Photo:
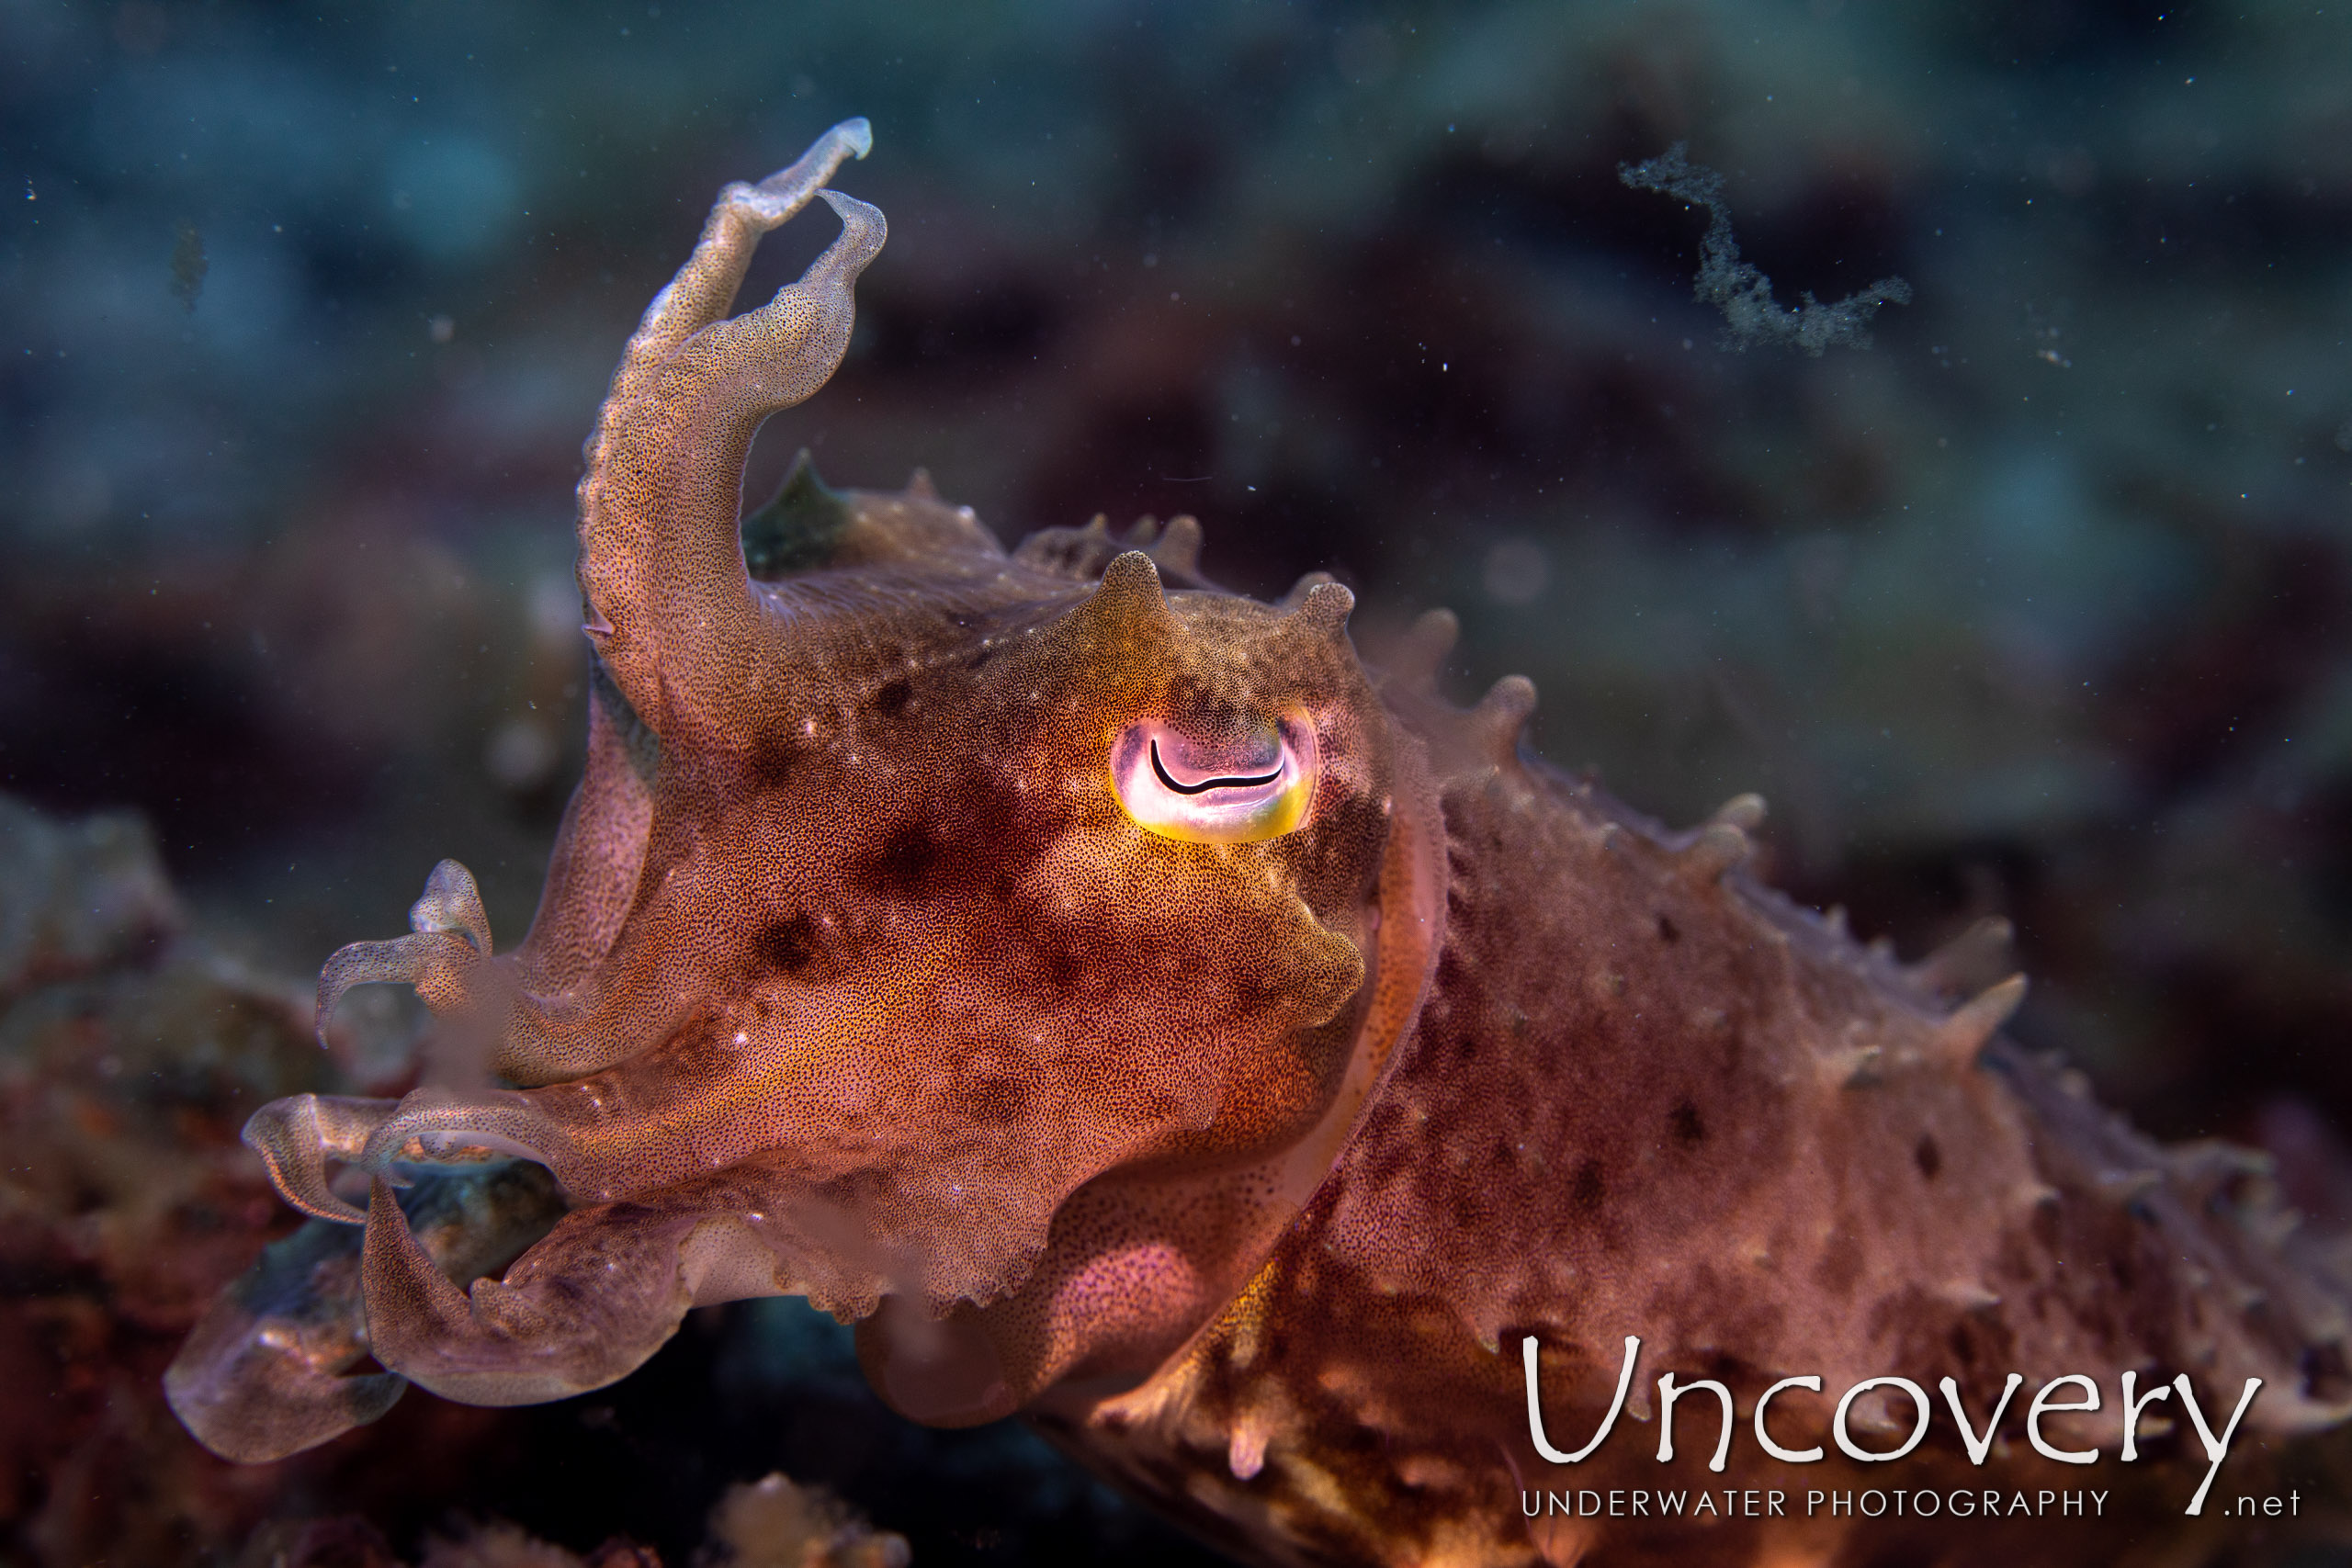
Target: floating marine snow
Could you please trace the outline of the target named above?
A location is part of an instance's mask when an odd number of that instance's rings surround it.
[[[1908,1519],[1525,1517],[1526,1491],[1659,1485],[2043,1487],[2084,1479],[2026,1444],[2014,1404],[1982,1468],[1947,1425],[1884,1470],[1837,1450],[1800,1470],[1742,1441],[1718,1483],[1712,1397],[1685,1404],[1678,1461],[1623,1438],[1566,1468],[1532,1444],[1525,1341],[1554,1438],[1580,1445],[1611,1406],[1628,1335],[1645,1344],[1624,1413],[1655,1423],[1657,1374],[1721,1381],[1744,1421],[1776,1380],[1819,1375],[1770,1404],[1776,1441],[1800,1450],[1838,1428],[1883,1451],[1912,1426],[1900,1395],[1833,1411],[1835,1393],[1872,1375],[1955,1381],[1981,1422],[2007,1379],[2194,1377],[2211,1409],[2258,1377],[2223,1492],[2352,1409],[2341,1265],[2279,1212],[2255,1157],[2217,1145],[2160,1150],[1998,1036],[2021,980],[1953,1003],[1938,964],[1901,968],[1742,871],[1761,803],[1744,795],[1694,831],[1668,832],[1523,752],[1532,687],[1513,677],[1464,712],[1432,692],[1453,623],[1429,615],[1385,670],[1358,660],[1345,587],[1311,578],[1275,605],[1217,591],[1197,575],[1198,526],[1046,529],[1008,554],[975,515],[932,492],[831,492],[802,466],[773,503],[740,515],[740,475],[756,428],[827,381],[850,340],[854,282],[884,243],[883,215],[825,185],[870,134],[850,120],[776,176],[723,190],[692,256],[631,338],[586,453],[578,573],[594,658],[589,754],[529,936],[501,954],[464,868],[438,866],[404,936],[337,953],[321,977],[322,1020],[351,985],[402,981],[483,1048],[491,1077],[382,1100],[300,1096],[265,1107],[246,1130],[288,1201],[315,1218],[224,1295],[169,1373],[173,1406],[204,1443],[240,1461],[279,1457],[379,1416],[409,1383],[478,1404],[548,1401],[626,1377],[700,1303],[793,1293],[856,1324],[860,1360],[883,1399],[916,1421],[965,1426],[1023,1412],[1058,1443],[1240,1555],[1264,1562],[1815,1562],[1968,1551],[2081,1562],[2120,1552],[2119,1510],[2177,1529],[2205,1456],[2154,1409],[2126,1465],[2112,1416],[2039,1413],[2040,1434],[2104,1452],[2102,1521]],[[801,279],[743,316],[727,314],[757,241],[820,197],[842,231]]]

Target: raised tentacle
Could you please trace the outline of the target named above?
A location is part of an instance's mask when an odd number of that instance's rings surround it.
[[[616,393],[631,384],[632,374],[658,366],[688,337],[724,315],[731,306],[759,239],[802,210],[845,161],[865,158],[872,146],[871,124],[861,116],[832,125],[792,164],[754,184],[734,181],[723,188],[687,265],[650,303],[629,342],[614,389]]]
[[[871,137],[862,119],[833,128],[799,163],[758,186],[731,185],[722,192],[693,255],[649,311],[625,357],[587,450],[587,471],[580,486],[580,576],[592,636],[622,695],[658,735],[711,731],[741,702],[759,702],[768,615],[743,562],[738,527],[741,470],[753,434],[767,415],[805,400],[830,378],[846,349],[854,315],[852,285],[883,244],[888,226],[877,209],[820,187],[848,154],[864,154]],[[722,319],[759,238],[797,211],[820,194],[842,220],[842,233],[803,276],[763,307],[731,320]]]

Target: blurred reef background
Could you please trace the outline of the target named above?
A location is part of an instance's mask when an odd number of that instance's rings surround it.
[[[869,116],[876,148],[837,182],[890,216],[842,373],[761,438],[755,499],[805,445],[830,483],[893,488],[918,464],[1011,541],[1038,525],[1197,513],[1212,578],[1262,595],[1317,568],[1356,586],[1367,649],[1432,604],[1461,613],[1456,696],[1518,671],[1539,683],[1539,749],[1674,824],[1758,789],[1770,879],[1911,955],[2000,916],[2035,987],[2014,1032],[2071,1058],[2148,1130],[2263,1142],[2303,1208],[2352,1213],[2340,1149],[2352,1100],[2352,6],[2157,0],[1265,3],[312,5],[0,0],[0,1564],[788,1562],[1207,1561],[1013,1430],[928,1435],[879,1411],[828,1322],[779,1303],[707,1312],[638,1378],[566,1405],[484,1414],[413,1395],[381,1425],[288,1464],[241,1472],[203,1455],[163,1412],[155,1379],[205,1297],[291,1222],[233,1139],[254,1104],[294,1089],[399,1082],[410,1016],[389,997],[322,1056],[306,1043],[307,976],[341,942],[392,934],[436,858],[463,859],[507,941],[524,931],[582,743],[583,654],[570,566],[576,455],[625,336],[685,254],[718,186],[783,164],[834,119]],[[1740,247],[1788,305],[1905,278],[1866,348],[1736,347],[1691,288],[1706,215],[1618,175],[1678,141],[1724,177]],[[820,211],[768,242],[746,294],[787,282],[833,232]],[[774,1472],[832,1489],[904,1542],[869,1534]]]

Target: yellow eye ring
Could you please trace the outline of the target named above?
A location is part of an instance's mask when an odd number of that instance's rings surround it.
[[[1185,841],[1222,843],[1259,842],[1290,833],[1304,824],[1314,796],[1318,760],[1314,728],[1301,716],[1286,716],[1238,742],[1203,742],[1156,720],[1138,720],[1122,731],[1111,752],[1113,790],[1128,817],[1148,832]]]

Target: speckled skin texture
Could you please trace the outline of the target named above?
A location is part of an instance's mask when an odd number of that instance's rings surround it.
[[[174,1407],[208,1444],[240,1459],[289,1452],[380,1413],[405,1382],[481,1404],[545,1401],[627,1376],[701,1303],[795,1293],[855,1321],[869,1379],[905,1415],[950,1426],[1027,1411],[1069,1448],[1248,1555],[1268,1562],[1805,1561],[1994,1546],[2003,1531],[1816,1519],[1691,1526],[1521,1517],[1522,1488],[1885,1483],[1845,1459],[1798,1468],[1763,1459],[1745,1423],[1770,1380],[1818,1373],[1828,1393],[1775,1405],[1780,1441],[1816,1441],[1837,1393],[1861,1377],[1959,1378],[1980,1421],[2004,1377],[2195,1373],[2223,1413],[2243,1378],[2267,1382],[2239,1444],[2327,1427],[2346,1414],[2344,1282],[2266,1199],[2258,1162],[2224,1149],[2155,1150],[1996,1038],[2022,983],[1946,996],[1954,959],[1905,969],[1757,886],[1741,868],[1762,804],[1743,796],[1698,830],[1672,835],[1521,755],[1532,688],[1508,679],[1466,714],[1432,694],[1451,622],[1427,618],[1384,671],[1358,662],[1344,588],[1310,578],[1275,606],[1216,591],[1197,575],[1198,525],[1046,530],[1011,552],[919,480],[899,494],[829,491],[804,465],[772,502],[738,517],[741,462],[761,420],[820,387],[848,344],[854,279],[882,244],[881,214],[820,186],[869,138],[854,120],[770,180],[723,192],[695,254],[633,337],[586,455],[579,581],[596,662],[590,756],[529,937],[498,954],[469,874],[444,862],[399,939],[345,948],[322,975],[322,1010],[356,983],[412,983],[440,1017],[450,1070],[401,1100],[279,1100],[247,1129],[282,1192],[359,1262],[241,1286],[174,1368]],[[1262,842],[1197,843],[1148,831],[1119,804],[1109,760],[1139,720],[1215,748],[1281,715],[1312,726],[1319,768],[1303,825]],[[1623,1335],[1645,1341],[1626,1420],[1609,1447],[1567,1475],[1531,1448],[1518,1356],[1533,1335],[1555,1433],[1589,1433],[1608,1404]],[[842,217],[842,238],[769,306],[726,317],[757,238],[821,195]],[[1902,1485],[2086,1484],[2021,1446],[2022,1398],[1990,1470],[1970,1469],[1947,1422],[1903,1466]],[[1654,1460],[1656,1377],[1721,1377],[1741,1401],[1730,1470],[1712,1474],[1713,1404],[1686,1404],[1676,1463]],[[2098,1473],[2114,1506],[2176,1513],[2194,1477],[2151,1420],[2146,1461]],[[565,1209],[435,1201],[437,1187],[519,1157],[550,1172]],[[2044,1521],[2001,1550],[2112,1557],[2126,1537]],[[1854,1427],[1886,1443],[1909,1415],[1864,1403]],[[2108,1415],[2044,1433],[2113,1444]]]
[[[2345,1414],[2343,1284],[2274,1246],[2283,1220],[2260,1191],[2258,1157],[2213,1145],[2160,1151],[2082,1099],[2080,1085],[1985,1033],[1998,1015],[1939,998],[1932,965],[1903,969],[1747,878],[1729,823],[1672,835],[1517,753],[1518,701],[1509,687],[1466,718],[1392,685],[1392,711],[1439,756],[1450,873],[1446,933],[1432,995],[1348,1151],[1245,1293],[1147,1385],[1109,1398],[1049,1400],[1046,1429],[1125,1481],[1164,1496],[1234,1551],[1276,1562],[1715,1562],[2114,1560],[2154,1520],[2192,1562],[2217,1526],[2179,1517],[2202,1461],[2184,1472],[2181,1437],[2142,1441],[2139,1465],[2118,1462],[2117,1374],[2136,1368],[2143,1388],[2188,1368],[2213,1401],[2265,1377],[2255,1412],[2271,1437],[2328,1426]],[[1521,1489],[1900,1487],[2109,1487],[2103,1521],[1801,1518],[1672,1528],[1627,1520],[1521,1517]],[[1957,1378],[1980,1427],[2008,1371],[2025,1375],[1992,1464],[1971,1468],[1940,1405],[1927,1445],[1897,1464],[1784,1464],[1763,1456],[1750,1433],[1755,1396],[1784,1375],[1821,1374],[1827,1396],[1781,1395],[1771,1426],[1784,1448],[1826,1447],[1834,1397],[1864,1377]],[[1530,1446],[1518,1352],[1522,1335],[1539,1337],[1551,1438],[1579,1448],[1607,1411],[1626,1333],[1644,1339],[1627,1416],[1597,1456],[1572,1469],[1544,1461]],[[2045,1417],[2045,1438],[2107,1455],[2083,1470],[2035,1459],[2019,1419],[2041,1382],[2074,1371],[2098,1379],[2107,1403],[2097,1416]],[[1656,1377],[1723,1379],[1739,1401],[1729,1469],[1707,1471],[1719,1427],[1711,1395],[1680,1405],[1676,1461],[1657,1461]],[[1901,1394],[1891,1408],[1857,1405],[1856,1429],[1872,1450],[1899,1445],[1914,1417]],[[2243,1442],[2229,1478],[2254,1486],[2264,1460]]]

